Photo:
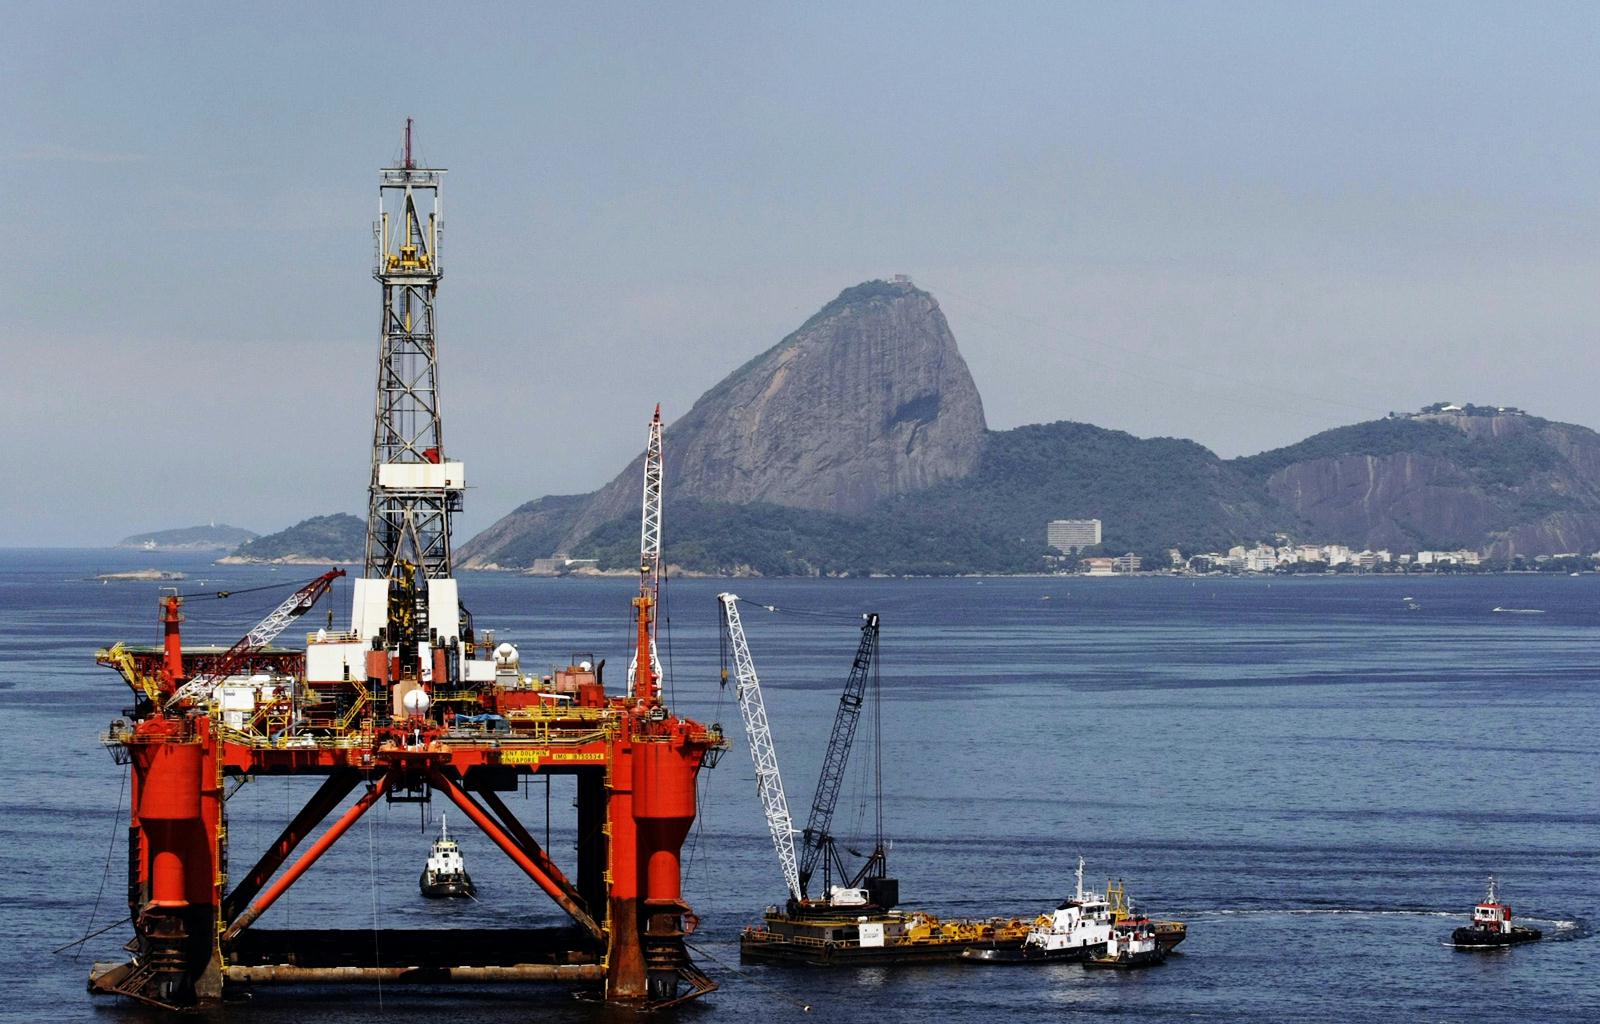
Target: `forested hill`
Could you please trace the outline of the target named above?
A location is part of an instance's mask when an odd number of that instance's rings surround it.
[[[361,562],[364,557],[366,523],[351,514],[339,513],[330,515],[312,517],[276,533],[258,537],[240,545],[224,562],[341,563]]]

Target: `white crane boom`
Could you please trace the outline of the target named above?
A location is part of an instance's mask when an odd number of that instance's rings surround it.
[[[656,627],[659,597],[661,554],[663,469],[662,452],[662,422],[658,403],[651,423],[645,458],[642,508],[640,569],[642,595],[651,598],[649,651],[655,676],[660,676],[660,663],[656,645]],[[633,696],[637,662],[637,651],[630,660],[627,677],[627,694]]]
[[[760,799],[784,877],[792,898],[801,899],[793,823],[779,773],[778,763],[758,678],[743,630],[737,607],[738,597],[730,592],[719,595],[733,659],[737,683],[736,694],[756,773]]]

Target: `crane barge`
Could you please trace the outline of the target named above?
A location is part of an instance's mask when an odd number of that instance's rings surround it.
[[[215,1004],[231,989],[262,984],[568,982],[599,990],[607,1002],[650,1008],[668,1007],[716,988],[685,951],[679,850],[695,816],[697,775],[725,749],[719,730],[673,714],[662,698],[655,647],[661,496],[659,407],[652,425],[645,480],[645,537],[656,545],[643,556],[632,679],[624,693],[608,693],[601,663],[575,660],[545,682],[519,674],[515,649],[476,629],[452,573],[451,521],[466,488],[463,463],[446,459],[438,404],[434,311],[438,282],[442,170],[415,164],[408,119],[403,161],[381,172],[374,275],[383,289],[382,332],[364,572],[353,583],[350,628],[309,633],[303,650],[272,647],[270,642],[321,598],[343,571],[333,569],[299,590],[238,643],[225,650],[184,646],[182,595],[162,598],[160,646],[111,645],[98,656],[127,682],[133,702],[102,736],[115,761],[131,766],[127,901],[133,928],[129,961],[94,965],[89,989],[168,1009]],[[261,917],[377,802],[430,801],[440,795],[454,805],[565,914],[564,926],[450,930],[264,929]],[[229,840],[227,786],[269,776],[315,779],[318,786],[273,842],[240,872]],[[537,774],[575,777],[576,862],[561,868],[500,797]]]
[[[869,686],[874,730],[881,730],[877,665],[879,615],[864,614],[861,636],[836,713],[812,805],[798,851],[761,687],[734,593],[719,594],[723,627],[737,685],[736,694],[756,770],[760,798],[788,892],[785,906],[768,906],[761,925],[743,929],[740,939],[741,959],[748,962],[785,962],[820,966],[955,960],[969,949],[1019,947],[1035,921],[1017,918],[941,919],[925,912],[898,910],[898,882],[887,875],[887,847],[882,830],[881,735],[874,737],[875,840],[873,850],[853,873],[843,860],[830,827]],[[810,885],[820,866],[822,874],[821,896],[810,896]]]

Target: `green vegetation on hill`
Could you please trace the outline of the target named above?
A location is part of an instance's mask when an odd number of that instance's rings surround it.
[[[1406,455],[1447,464],[1459,475],[1456,491],[1478,495],[1490,531],[1503,531],[1563,511],[1585,511],[1588,504],[1580,495],[1594,487],[1571,477],[1572,469],[1554,437],[1569,445],[1595,438],[1592,431],[1520,414],[1513,419],[1514,428],[1502,432],[1466,431],[1442,422],[1403,417],[1371,421],[1325,431],[1296,444],[1231,462],[1245,475],[1264,485],[1273,474],[1293,466],[1351,455],[1382,457]],[[1475,535],[1460,535],[1447,508],[1439,505],[1437,522],[1425,519],[1406,523],[1410,544],[1418,548],[1480,547],[1486,538]],[[1489,416],[1487,408],[1470,406],[1461,415]]]
[[[977,469],[968,477],[894,500],[889,509],[908,520],[980,524],[1044,553],[1046,522],[1056,518],[1099,518],[1105,525],[1102,549],[1111,553],[1134,552],[1165,564],[1165,549],[1176,545],[1187,551],[1215,549],[1270,534],[1275,520],[1255,486],[1203,446],[1187,440],[1167,438],[1144,439],[1086,424],[1065,421],[991,433]]]
[[[952,521],[911,522],[880,510],[860,517],[764,504],[739,505],[697,501],[671,502],[666,507],[665,561],[692,571],[715,572],[747,570],[763,575],[864,575],[872,572],[899,575],[945,575],[976,572],[1004,573],[1042,569],[1042,540],[1034,544],[1008,540],[991,531]],[[635,518],[619,518],[597,528],[572,553],[574,557],[598,559],[601,569],[633,569],[638,563],[639,525]]]
[[[359,562],[364,558],[366,522],[352,515],[341,513],[309,518],[280,532],[255,538],[239,546],[229,557],[254,561],[292,560],[297,561]]]
[[[546,496],[520,505],[506,518],[515,524],[515,531],[503,545],[493,546],[493,559],[496,565],[528,567],[536,560],[557,553],[558,546],[584,508],[591,495]],[[637,561],[638,523],[634,522],[635,552],[631,560]]]
[[[1199,444],[1176,439],[1145,439],[1080,423],[1062,422],[991,433],[977,470],[967,477],[889,501],[862,517],[785,507],[667,500],[666,561],[697,571],[730,571],[742,566],[764,575],[997,573],[1039,571],[1045,567],[1045,525],[1050,519],[1080,517],[1101,518],[1107,525],[1102,549],[1117,553],[1132,551],[1165,565],[1165,550],[1174,544],[1192,551],[1226,546],[1270,533],[1272,521],[1251,482]],[[571,555],[599,559],[601,568],[628,568],[638,559],[638,522],[630,517],[611,521],[590,534]]]

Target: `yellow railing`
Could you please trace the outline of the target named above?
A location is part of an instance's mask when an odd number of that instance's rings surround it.
[[[362,710],[368,705],[371,699],[370,693],[362,683],[352,678],[351,683],[357,693],[357,699],[343,716],[337,719],[334,724],[334,731],[341,734],[347,733],[351,724]]]
[[[132,688],[142,691],[151,702],[159,702],[159,690],[156,680],[139,672],[131,654],[126,648],[124,643],[119,641],[110,648],[97,650],[96,655],[97,663],[111,667],[118,671]]]

